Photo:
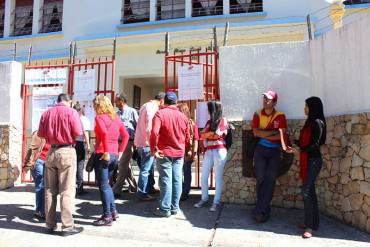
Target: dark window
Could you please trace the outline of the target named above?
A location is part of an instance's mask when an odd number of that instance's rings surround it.
[[[0,3],[0,37],[3,37],[4,31],[4,25],[5,9],[5,0],[1,0]]]
[[[345,5],[349,5],[360,4],[370,3],[370,0],[347,0],[343,2]]]
[[[122,24],[131,23],[142,22],[149,21],[150,15],[150,0],[123,0],[122,15],[123,15],[121,21]]]
[[[158,0],[157,3],[157,20],[175,19],[180,18],[184,18],[185,16],[185,0]]]
[[[63,10],[63,0],[45,0],[42,11],[42,24],[41,33],[57,32],[62,30]]]
[[[192,0],[192,17],[201,16],[220,15],[224,14],[223,13],[223,1],[221,0]]]
[[[261,12],[263,11],[263,4],[262,0],[230,0],[230,14],[242,13]]]
[[[13,36],[17,36],[28,35],[32,34],[33,16],[33,1],[27,0],[17,0],[16,2],[16,6],[14,12],[14,25]]]

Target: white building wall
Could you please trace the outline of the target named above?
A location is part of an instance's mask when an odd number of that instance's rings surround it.
[[[250,120],[256,110],[262,107],[262,93],[268,90],[274,90],[278,93],[279,97],[277,108],[285,112],[288,118],[303,118],[304,99],[311,95],[312,78],[311,73],[308,43],[304,42],[291,42],[289,43],[281,43],[227,47],[220,48],[220,61],[219,66],[221,103],[223,104],[224,112],[229,119],[238,120]]]
[[[329,32],[311,42],[312,66],[314,81],[313,93],[323,98],[327,114],[332,115],[347,113],[370,111],[370,45],[369,41],[370,33],[370,14],[354,23],[349,24],[338,30]]]

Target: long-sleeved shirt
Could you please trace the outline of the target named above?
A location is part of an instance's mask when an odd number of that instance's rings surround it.
[[[150,147],[152,155],[154,155],[156,151],[161,151],[165,157],[183,157],[185,153],[185,143],[190,141],[190,136],[189,131],[188,120],[186,116],[178,110],[177,106],[166,106],[159,110],[158,110],[153,119],[153,121],[150,139]]]
[[[77,137],[82,134],[81,122],[78,114],[75,110],[67,106],[62,103],[58,103],[56,106],[49,109],[42,114],[40,121],[38,132],[38,136],[46,139],[47,142],[51,145],[55,144],[58,145],[65,145],[74,144]]]
[[[129,137],[125,127],[119,118],[112,119],[108,114],[100,114],[95,117],[95,132],[96,136],[95,153],[102,153],[107,152],[111,154],[118,154],[118,152],[122,152],[125,150]],[[122,142],[118,148],[118,140],[121,137]]]
[[[149,101],[142,106],[139,113],[139,117],[136,130],[135,135],[134,143],[136,147],[145,147],[149,146],[149,141],[152,128],[152,121],[155,114],[158,111],[159,107],[157,103],[153,101]]]
[[[137,112],[136,109],[133,108],[126,105],[123,111],[119,110],[117,112],[118,115],[126,128],[127,131],[129,135],[130,140],[133,140],[135,135],[135,131],[137,126],[138,119],[139,117]]]
[[[309,157],[321,157],[321,154],[320,149],[321,143],[320,142],[323,135],[326,135],[325,127],[323,121],[317,119],[312,123],[311,128],[311,133],[310,144],[307,146],[303,147],[299,145],[299,141],[295,141],[295,143],[299,146],[301,151],[303,151],[307,152]]]

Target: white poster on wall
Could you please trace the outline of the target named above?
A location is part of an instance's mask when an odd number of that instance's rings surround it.
[[[96,86],[95,75],[95,69],[88,69],[86,70],[75,71],[74,74],[74,100],[79,101],[90,101],[94,99],[95,95]]]
[[[203,65],[192,65],[188,66],[178,66],[178,84],[179,100],[199,100],[197,99],[204,100],[204,87],[203,83],[204,83]]]
[[[63,68],[50,68],[48,69],[26,69],[25,72],[25,84],[28,85],[37,85],[56,84],[66,84],[67,82],[67,69]]]
[[[204,128],[206,124],[209,119],[208,109],[207,106],[207,102],[197,102],[196,106],[197,116],[197,121],[198,128]]]
[[[51,87],[47,86],[49,87],[33,87],[32,92],[33,97],[42,96],[57,96],[61,93],[63,92],[63,86],[57,86]]]

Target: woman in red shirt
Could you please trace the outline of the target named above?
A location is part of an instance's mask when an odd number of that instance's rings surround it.
[[[106,96],[98,95],[94,100],[94,109],[96,114],[95,121],[95,127],[94,131],[96,136],[95,151],[97,155],[94,166],[96,181],[99,187],[103,209],[103,215],[97,220],[93,222],[93,225],[98,226],[108,226],[112,225],[112,222],[118,218],[118,213],[115,206],[113,192],[111,187],[109,184],[109,171],[113,170],[118,160],[121,158],[122,154],[126,147],[129,137],[124,125],[117,115],[110,101]],[[118,148],[118,140],[121,137],[122,142]]]

